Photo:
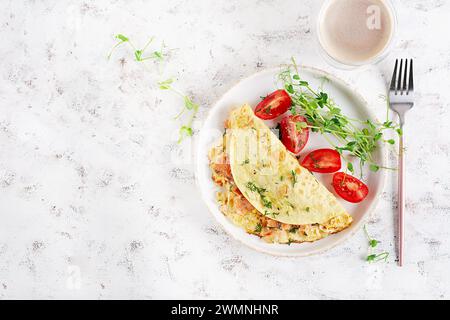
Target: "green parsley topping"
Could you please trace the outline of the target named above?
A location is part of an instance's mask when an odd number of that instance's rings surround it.
[[[266,189],[256,186],[255,183],[251,182],[247,182],[246,186],[250,191],[255,192],[259,194],[262,202],[264,206],[268,208],[272,208],[272,202],[268,200],[265,194],[264,194],[266,191]]]

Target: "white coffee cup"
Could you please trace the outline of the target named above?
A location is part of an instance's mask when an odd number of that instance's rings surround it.
[[[338,67],[355,67],[378,62],[385,57],[393,41],[397,22],[394,8],[389,0],[326,0],[319,13],[317,25],[317,34],[320,46],[329,62]]]

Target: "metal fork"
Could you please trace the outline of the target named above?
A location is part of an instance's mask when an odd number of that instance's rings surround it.
[[[405,192],[404,188],[405,184],[404,170],[405,166],[404,153],[404,138],[405,134],[404,130],[405,118],[406,112],[410,110],[414,104],[413,68],[413,60],[403,59],[396,59],[395,65],[389,91],[389,100],[390,108],[398,115],[400,124],[401,134],[399,138],[399,152],[398,175],[398,234],[398,265],[402,267],[404,259],[404,222],[405,200]]]

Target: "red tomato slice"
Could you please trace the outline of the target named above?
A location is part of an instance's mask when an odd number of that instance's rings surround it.
[[[304,128],[300,130],[297,130],[297,123],[307,123],[306,118],[300,115],[290,115],[283,118],[280,123],[280,127],[281,141],[289,151],[296,155],[304,148],[308,140],[309,136],[309,128]]]
[[[310,171],[322,173],[332,173],[340,170],[341,166],[341,159],[340,155],[336,150],[330,149],[319,149],[314,151],[313,151],[306,156],[301,163],[302,166],[306,168]]]
[[[342,172],[338,172],[334,174],[332,184],[337,194],[345,200],[354,203],[360,202],[365,199],[369,192],[368,188],[363,182],[356,178],[350,175],[346,174]]]
[[[257,106],[255,110],[255,115],[260,118],[264,120],[269,120],[274,119],[279,116],[285,113],[289,108],[292,104],[292,100],[288,93],[284,90],[277,90],[269,95],[260,102]]]

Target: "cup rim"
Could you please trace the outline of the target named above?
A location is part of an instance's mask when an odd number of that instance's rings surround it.
[[[371,58],[366,60],[352,63],[348,61],[342,61],[332,56],[325,48],[320,30],[321,30],[321,23],[323,20],[324,15],[327,9],[331,4],[331,2],[337,0],[325,0],[321,6],[317,17],[316,28],[316,38],[322,53],[325,57],[328,63],[340,68],[345,69],[361,67],[363,66],[376,64],[383,60],[387,55],[389,51],[392,47],[394,42],[397,31],[398,23],[396,10],[391,0],[378,0],[385,4],[391,17],[392,21],[392,26],[389,39],[381,51]]]

